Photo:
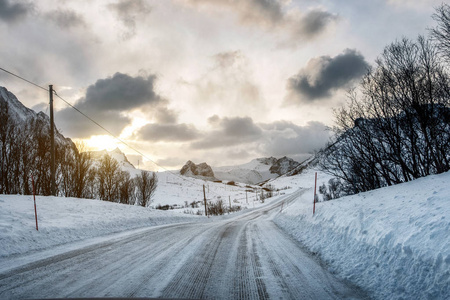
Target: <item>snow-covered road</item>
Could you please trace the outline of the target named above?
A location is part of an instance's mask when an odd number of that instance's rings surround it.
[[[90,297],[146,297],[222,299],[356,299],[365,297],[361,291],[337,279],[323,268],[311,255],[303,251],[300,245],[279,229],[271,220],[284,204],[297,198],[302,191],[300,190],[267,206],[224,220],[201,223],[187,223],[154,227],[113,238],[37,260],[11,269],[0,269],[0,299],[21,298]]]

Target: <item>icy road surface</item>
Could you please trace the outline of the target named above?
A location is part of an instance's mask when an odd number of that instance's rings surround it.
[[[279,212],[283,203],[284,207],[299,196],[301,190],[262,208],[224,220],[199,223],[178,224],[150,228],[118,237],[103,240],[91,245],[73,249],[68,247],[67,251],[30,262],[30,258],[22,257],[14,258],[23,265],[7,269],[0,269],[0,299],[29,298],[97,297],[151,297],[205,299],[356,299],[365,297],[359,290],[337,279],[323,268],[310,254],[305,253],[297,243],[278,228],[271,220],[275,214]]]

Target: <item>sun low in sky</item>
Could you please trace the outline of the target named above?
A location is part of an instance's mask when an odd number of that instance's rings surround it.
[[[216,166],[243,163],[257,157],[286,155],[300,161],[324,145],[331,135],[325,128],[333,125],[333,109],[345,104],[347,90],[355,86],[386,45],[402,37],[415,38],[433,26],[432,13],[442,1],[426,0],[409,1],[385,0],[362,1],[302,0],[173,0],[59,1],[55,0],[29,1],[0,0],[0,35],[2,39],[0,54],[3,67],[44,86],[52,84],[59,95],[116,135],[165,168],[178,168],[188,160],[208,163]],[[125,153],[136,154],[71,108],[55,99],[55,123],[65,136],[84,141],[92,149],[113,149],[119,146]],[[0,85],[8,87],[26,106],[48,112],[48,94],[0,73]],[[156,167],[147,161],[149,169]]]

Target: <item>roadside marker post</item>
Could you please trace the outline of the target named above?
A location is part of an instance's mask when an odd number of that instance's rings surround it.
[[[35,188],[34,179],[33,175],[31,175],[32,181],[33,192],[34,204],[35,217],[36,225],[36,229],[38,232],[38,227],[37,210],[36,205],[35,192]]]
[[[205,185],[203,185],[204,202],[205,210],[205,214],[209,219],[209,216],[207,212],[207,204],[205,190]]]
[[[314,193],[313,208],[313,216],[315,213],[315,208],[316,198],[316,194],[317,178],[317,172],[315,172],[315,184]]]

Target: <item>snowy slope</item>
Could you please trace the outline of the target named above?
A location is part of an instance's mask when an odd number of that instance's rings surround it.
[[[234,166],[213,167],[213,170],[216,177],[221,180],[233,181],[247,183],[251,184],[255,184],[272,178],[276,178],[278,174],[271,173],[270,170],[271,166],[276,162],[276,158],[270,157],[272,158],[261,158],[255,159],[245,164]]]
[[[115,149],[111,151],[104,150],[96,151],[90,151],[89,153],[92,160],[99,161],[104,155],[108,154],[118,162],[122,169],[122,170],[130,172],[130,175],[134,176],[133,175],[137,174],[136,169],[129,161],[125,154],[118,148]]]
[[[170,212],[152,210],[141,207],[96,200],[71,198],[36,196],[39,231],[35,229],[33,196],[0,195],[0,259],[5,256],[43,249],[70,242],[77,241],[132,229],[172,223],[197,221],[198,217]]]
[[[33,196],[9,195],[0,195],[0,259],[7,256],[45,249],[59,245],[107,235],[128,230],[166,224],[184,222],[196,222],[204,220],[205,216],[193,215],[198,212],[204,213],[203,199],[203,184],[205,184],[206,197],[208,201],[224,200],[225,205],[240,206],[244,209],[262,206],[262,202],[256,201],[255,193],[249,193],[247,199],[245,191],[250,188],[238,186],[232,186],[221,183],[206,182],[202,180],[191,178],[187,179],[169,172],[157,173],[158,181],[158,187],[150,207],[146,208],[97,200],[72,198],[36,196],[39,229],[37,233],[35,227]],[[179,209],[165,211],[152,209],[159,205],[170,205]],[[199,202],[198,207],[184,207],[186,203]]]
[[[309,170],[299,176],[282,178],[271,183],[281,186],[292,184],[295,177],[295,185],[308,189],[301,197],[275,218],[275,222],[328,264],[331,269],[341,277],[353,282],[374,294],[376,299],[448,299],[450,292],[450,172],[419,179],[411,182],[330,201],[316,204],[316,214],[312,215],[312,207],[314,180],[314,170]],[[328,181],[329,176],[319,172],[318,177],[318,185]]]

